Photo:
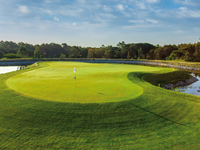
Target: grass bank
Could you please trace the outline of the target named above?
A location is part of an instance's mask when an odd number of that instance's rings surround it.
[[[189,79],[193,77],[193,76],[183,71],[175,71],[173,72],[166,73],[156,74],[150,74],[145,76],[144,79],[146,81],[156,86],[158,86],[162,87],[167,84],[170,83],[174,84],[175,83],[179,81],[186,81],[184,80]]]
[[[151,71],[141,70],[145,66],[141,66],[139,72],[132,64],[132,70],[127,71],[127,78],[133,85],[137,85],[143,89],[143,93],[136,97],[123,101],[104,103],[67,103],[43,100],[39,100],[31,97],[19,94],[12,90],[6,85],[6,81],[10,78],[20,74],[24,74],[45,68],[45,64],[41,63],[40,66],[1,75],[0,76],[0,106],[0,149],[171,149],[198,149],[200,146],[200,130],[199,132],[200,120],[199,97],[165,90],[152,85],[144,81],[142,78],[153,70],[159,72],[169,72],[170,68],[165,69],[154,67],[149,67]],[[126,67],[130,65],[122,65],[122,67]],[[125,91],[117,91],[122,93]],[[109,70],[112,70],[111,65]],[[93,97],[94,101],[97,98]]]

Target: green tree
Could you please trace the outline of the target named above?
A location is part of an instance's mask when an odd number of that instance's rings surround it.
[[[130,59],[130,54],[128,50],[127,59]]]
[[[1,51],[0,52],[0,58],[3,58],[4,57],[4,53]]]
[[[143,51],[141,47],[138,49],[138,56],[139,58],[143,58]]]
[[[87,58],[88,53],[88,49],[86,48],[79,48],[81,49],[80,54],[82,58]]]
[[[158,47],[160,48],[156,48],[156,50],[154,52],[154,58],[158,60],[162,60],[164,58],[163,49],[162,47]]]
[[[0,49],[4,54],[11,53],[15,53],[16,54],[19,48],[19,46],[15,43],[11,41],[0,41]]]
[[[94,49],[92,48],[88,48],[88,51],[87,58],[94,58]]]
[[[153,50],[150,50],[147,54],[146,58],[149,59],[154,59],[154,53],[155,49],[151,49]]]
[[[40,58],[41,56],[41,51],[40,51],[38,46],[37,46],[34,52],[34,58]]]
[[[121,53],[121,60],[122,58],[122,54],[125,48],[125,42],[123,40],[120,44],[120,41],[117,45]]]
[[[69,57],[72,58],[81,58],[80,50],[78,46],[74,46],[70,49],[70,53]]]
[[[195,61],[199,61],[200,59],[200,43],[196,43],[195,46],[195,51],[193,55],[194,55],[195,59]]]
[[[17,54],[22,57],[27,57],[28,55],[28,51],[26,47],[27,46],[21,46],[18,51]]]
[[[185,55],[185,59],[186,61],[190,61],[191,60],[191,56],[190,52],[186,52]]]
[[[62,43],[61,46],[64,50],[66,52],[62,53],[65,54],[66,58],[70,57],[69,56],[70,50],[71,47],[65,43]]]
[[[66,58],[66,56],[62,53],[61,52],[60,58]]]

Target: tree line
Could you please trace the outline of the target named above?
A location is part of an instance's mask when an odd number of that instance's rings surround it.
[[[200,62],[200,42],[192,44],[190,43],[188,44],[170,45],[159,46],[159,45],[154,46],[154,45],[147,43],[132,43],[126,44],[124,41],[120,42],[115,46],[110,45],[106,46],[102,45],[100,48],[92,47],[70,46],[65,43],[59,44],[53,43],[47,44],[49,43],[38,45],[40,44],[34,45],[30,44],[21,42],[17,43],[10,41],[0,41],[0,58],[6,59],[7,58],[94,58],[127,59],[139,59],[162,60],[175,60],[196,61]]]

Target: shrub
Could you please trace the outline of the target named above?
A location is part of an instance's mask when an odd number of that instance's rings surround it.
[[[166,60],[174,60],[178,58],[179,57],[176,57],[174,53],[171,53],[169,57],[166,57]]]
[[[13,53],[7,53],[9,54],[4,54],[4,57],[11,59],[16,58],[22,58],[18,55]]]
[[[66,58],[66,56],[62,53],[61,52],[60,58]]]

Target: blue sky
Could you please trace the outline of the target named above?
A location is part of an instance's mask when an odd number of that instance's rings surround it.
[[[195,43],[199,41],[200,35],[200,0],[0,0],[0,40],[18,42],[25,42],[33,44],[38,44],[54,42],[59,44],[66,43],[69,45],[76,45],[85,47],[90,46],[95,47],[99,47],[102,45],[111,45],[116,46],[117,42],[125,41],[125,43],[131,43],[146,42],[156,45],[188,43]]]

